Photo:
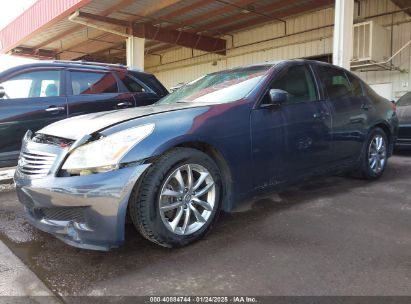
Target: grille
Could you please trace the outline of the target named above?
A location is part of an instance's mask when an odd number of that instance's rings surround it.
[[[54,154],[47,153],[45,152],[31,151],[29,152],[21,152],[18,164],[18,170],[22,173],[29,176],[36,177],[42,177],[47,176],[51,168],[54,163],[57,156]]]
[[[48,220],[61,221],[73,221],[79,223],[85,223],[85,216],[84,212],[87,207],[56,207],[52,208],[39,208],[35,209],[35,213],[38,218],[43,218]]]

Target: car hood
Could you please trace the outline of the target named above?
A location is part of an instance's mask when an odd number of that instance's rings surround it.
[[[176,111],[189,108],[207,106],[210,104],[187,103],[183,102],[167,105],[153,105],[128,109],[94,113],[83,115],[62,120],[47,126],[36,133],[44,134],[69,139],[76,140],[88,134],[92,134],[122,122],[138,118],[165,112]]]

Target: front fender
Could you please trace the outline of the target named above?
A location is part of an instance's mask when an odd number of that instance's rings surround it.
[[[107,133],[114,132],[144,124],[151,123],[156,124],[153,133],[135,146],[122,158],[121,163],[131,163],[158,157],[171,148],[185,144],[204,144],[216,150],[230,171],[232,178],[233,191],[239,196],[243,196],[252,189],[253,168],[251,152],[249,117],[252,104],[246,101],[240,101],[236,103],[221,104],[213,106],[206,106],[162,113],[151,116],[143,117],[117,125],[104,131]],[[243,174],[247,171],[251,174]]]
[[[189,142],[196,142],[201,141],[213,145],[215,144],[213,138],[204,134],[199,134],[192,128],[195,123],[193,117],[200,115],[208,109],[200,108],[202,109],[194,109],[196,115],[179,116],[173,117],[174,113],[166,113],[156,116],[155,120],[151,119],[139,119],[137,124],[155,123],[155,127],[153,133],[134,147],[125,155],[121,161],[123,163],[128,163],[137,161],[158,156],[173,147]],[[124,126],[125,129],[130,126]]]

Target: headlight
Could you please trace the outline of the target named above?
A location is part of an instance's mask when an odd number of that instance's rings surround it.
[[[154,129],[155,124],[147,124],[115,133],[111,135],[79,147],[74,150],[63,165],[62,169],[67,171],[71,174],[87,175],[92,173],[105,172],[112,170],[118,167],[119,162],[128,151],[152,133]]]

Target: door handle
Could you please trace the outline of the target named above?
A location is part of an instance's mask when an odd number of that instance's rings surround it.
[[[121,102],[117,104],[117,107],[131,107],[133,104],[130,102]]]
[[[365,110],[369,110],[371,106],[368,104],[365,103],[361,105],[361,109]]]
[[[313,116],[315,119],[323,119],[323,120],[327,118],[329,115],[330,117],[330,113],[326,111],[322,111],[319,113],[314,113]]]
[[[44,110],[47,112],[54,112],[61,111],[65,110],[65,107],[60,107],[62,106],[56,107],[58,106],[51,106],[48,108]]]

